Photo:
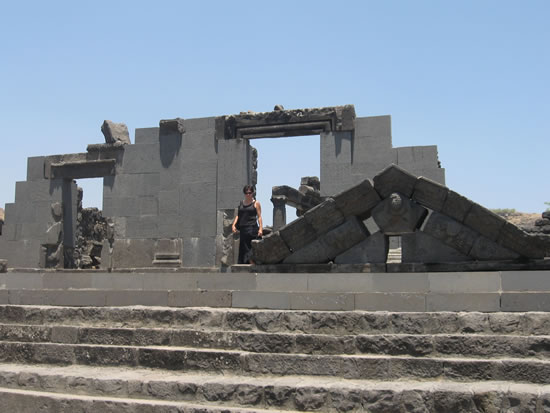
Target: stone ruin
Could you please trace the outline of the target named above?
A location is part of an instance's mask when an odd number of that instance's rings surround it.
[[[5,221],[0,238],[0,258],[8,260],[10,268],[99,268],[105,270],[129,268],[224,268],[233,264],[235,240],[228,227],[241,196],[242,186],[257,182],[258,154],[251,144],[252,139],[312,135],[320,135],[320,180],[305,179],[298,190],[288,187],[274,187],[272,196],[275,234],[256,244],[257,262],[272,265],[326,263],[383,264],[387,258],[388,241],[400,237],[403,249],[401,263],[495,261],[523,262],[543,259],[545,251],[522,231],[499,220],[482,207],[445,188],[445,172],[438,159],[436,146],[392,147],[390,116],[356,117],[354,105],[307,109],[285,110],[278,104],[274,111],[192,119],[161,120],[158,127],[135,129],[135,143],[131,143],[126,125],[105,121],[101,128],[105,144],[89,144],[85,153],[28,157],[26,181],[16,183],[15,202],[5,205]],[[81,209],[81,194],[75,180],[88,178],[103,178],[103,211]],[[295,206],[299,219],[286,224],[285,205]]]

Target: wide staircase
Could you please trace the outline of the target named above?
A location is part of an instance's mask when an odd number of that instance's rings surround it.
[[[365,412],[550,412],[550,313],[537,312],[495,313],[467,312],[401,312],[270,310],[195,307],[181,308],[135,306],[121,307],[73,307],[2,305],[0,311],[0,412],[126,412],[253,412],[276,411]]]

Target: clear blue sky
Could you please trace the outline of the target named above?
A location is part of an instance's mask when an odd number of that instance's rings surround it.
[[[436,145],[450,188],[489,208],[513,208],[526,212],[542,212],[550,198],[549,140],[550,127],[550,1],[239,1],[27,1],[0,1],[0,133],[2,145],[0,167],[0,206],[14,201],[15,182],[25,180],[27,156],[85,152],[87,144],[104,142],[100,127],[104,119],[127,123],[132,135],[135,128],[157,126],[160,119],[216,116],[249,110],[268,111],[277,103],[288,109],[354,104],[358,116],[392,115],[393,146]],[[318,140],[296,139],[297,162],[291,162],[283,144],[260,150],[260,177],[284,180],[281,167],[295,172],[294,182],[279,182],[297,186],[299,177],[309,171],[318,172]],[[84,203],[100,206],[101,201],[90,192]],[[268,169],[269,160],[280,159],[280,168]],[[259,185],[260,194],[271,190]]]

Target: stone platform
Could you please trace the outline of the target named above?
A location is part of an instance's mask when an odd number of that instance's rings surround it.
[[[0,304],[27,305],[84,306],[126,306],[135,305],[183,307],[259,308],[285,310],[325,310],[412,311],[416,312],[437,311],[480,311],[484,312],[513,311],[550,311],[550,270],[530,271],[415,272],[371,273],[336,272],[322,273],[269,273],[251,272],[252,267],[233,267],[230,274],[203,269],[199,272],[178,270],[122,271],[111,272],[91,271],[70,271],[18,270],[0,274]]]

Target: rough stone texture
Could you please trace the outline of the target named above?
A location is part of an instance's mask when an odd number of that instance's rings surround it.
[[[396,192],[403,194],[406,198],[411,198],[417,179],[417,177],[396,165],[392,164],[379,173],[373,178],[375,191],[376,190],[381,198],[386,198],[393,193]]]
[[[470,255],[474,258],[480,260],[513,260],[519,258],[519,254],[504,247],[494,242],[483,236],[479,236],[474,243]]]
[[[422,231],[441,241],[465,255],[469,255],[477,236],[475,232],[458,222],[439,213],[433,212],[427,219]]]
[[[260,240],[254,240],[252,243],[254,263],[263,264],[269,264],[281,262],[285,258],[291,254],[291,251],[281,236],[280,232],[276,232]]]
[[[399,235],[413,232],[419,228],[428,212],[427,210],[415,202],[400,193],[392,193],[372,210],[372,217],[382,232],[386,235]]]
[[[419,177],[416,182],[412,196],[412,199],[424,206],[436,211],[441,211],[447,198],[448,188],[438,183],[424,177]]]
[[[0,259],[0,273],[6,273],[7,271],[8,265],[8,261],[4,259]]]
[[[430,235],[424,232],[418,231],[411,234],[404,234],[401,236],[402,258],[402,263],[410,263],[417,262],[421,263],[450,262],[461,262],[470,261],[472,258],[465,254],[460,252]]]
[[[520,254],[525,257],[532,258],[543,258],[546,254],[545,247],[543,243],[535,237],[529,235],[520,229],[510,223],[506,222],[500,229],[496,242],[504,247]]]
[[[446,215],[461,223],[463,222],[473,205],[473,202],[457,193],[451,190],[449,190],[441,212]]]
[[[483,235],[493,241],[496,241],[499,235],[501,228],[506,224],[506,220],[489,210],[479,205],[474,203],[466,216],[464,223],[467,226]]]
[[[344,223],[334,229],[319,237],[313,242],[298,250],[284,260],[285,263],[321,263],[329,261],[368,237],[368,232],[360,220],[355,217],[350,217]]]
[[[101,127],[101,131],[105,138],[105,142],[108,144],[119,142],[126,144],[131,144],[128,129],[125,123],[116,123],[109,120],[105,120]]]
[[[338,208],[336,203],[333,199],[329,198],[317,206],[307,211],[304,215],[305,221],[312,227],[316,234],[316,236],[322,235],[330,229],[336,227],[344,222],[344,217]]]
[[[303,216],[286,225],[279,230],[280,235],[282,239],[291,251],[295,251],[315,240],[317,233],[307,220]]]
[[[335,258],[334,262],[338,264],[372,263],[385,263],[387,258],[389,247],[389,238],[380,232],[376,232]]]
[[[369,215],[372,208],[380,202],[380,197],[373,187],[371,182],[368,180],[363,180],[361,183],[338,194],[333,197],[337,207],[346,217],[351,216],[357,216],[365,218]]]

